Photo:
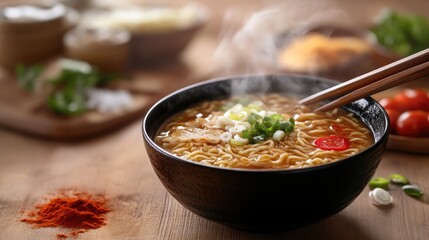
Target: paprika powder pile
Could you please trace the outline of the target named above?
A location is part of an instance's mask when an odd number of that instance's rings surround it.
[[[100,227],[106,225],[106,219],[105,214],[111,210],[107,206],[107,199],[101,195],[92,195],[85,192],[69,191],[61,190],[59,194],[43,204],[36,205],[34,210],[28,213],[26,218],[21,219],[22,222],[33,224],[37,227],[61,227],[74,229],[68,234],[57,234],[58,239],[70,237],[70,235],[75,237],[80,233],[84,232],[90,229],[95,229]]]

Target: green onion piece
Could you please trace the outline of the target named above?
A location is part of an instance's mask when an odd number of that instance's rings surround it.
[[[261,111],[262,109],[262,107],[258,105],[252,103],[246,106],[246,111],[247,109],[250,113],[250,109],[251,110]]]
[[[282,115],[278,114],[274,114],[270,116],[269,119],[271,121],[282,121],[284,120]]]
[[[285,121],[282,115],[278,114],[274,114],[270,116],[266,116],[264,117],[255,113],[250,113],[250,114],[247,120],[250,123],[251,127],[250,129],[243,130],[240,135],[241,137],[249,140],[249,142],[253,144],[262,141],[266,140],[270,138],[274,138],[274,134],[278,131],[284,132],[284,134],[288,134],[292,132],[295,124],[294,119],[290,117],[289,121]],[[278,135],[274,141],[279,141],[284,138],[284,136],[280,139]]]
[[[286,134],[285,132],[281,130],[277,130],[273,135],[273,140],[277,142],[279,142],[283,140],[285,138]]]
[[[409,180],[404,176],[399,174],[391,174],[390,177],[390,182],[391,182],[398,185],[404,185],[409,184]]]
[[[418,197],[418,198],[423,196],[424,194],[418,186],[414,185],[404,185],[402,188],[403,191],[408,195],[414,197]]]
[[[239,112],[235,112],[231,111],[229,114],[229,118],[233,120],[242,120],[245,116],[244,114]]]
[[[374,178],[369,182],[369,186],[371,189],[380,188],[387,190],[388,190],[389,182],[389,180],[385,178],[379,177],[375,178]]]
[[[260,142],[266,139],[264,135],[256,135],[258,136],[253,136],[250,140],[250,141],[252,144]]]
[[[248,122],[252,125],[253,125],[258,122],[262,119],[262,116],[259,115],[254,113],[251,113],[248,118]]]
[[[242,146],[247,144],[246,142],[237,140],[232,138],[230,141],[231,144],[234,145],[238,146]]]
[[[368,193],[371,200],[374,205],[388,205],[392,203],[393,201],[393,199],[391,195],[385,190],[380,188],[376,188]]]

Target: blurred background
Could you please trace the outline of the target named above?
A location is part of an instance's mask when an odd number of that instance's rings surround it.
[[[55,229],[30,229],[26,226],[15,224],[23,207],[29,207],[48,192],[65,187],[73,187],[110,194],[113,207],[120,210],[111,212],[108,227],[87,234],[85,239],[167,239],[257,238],[262,236],[232,230],[200,218],[186,210],[168,194],[156,177],[142,142],[141,121],[148,109],[159,99],[176,90],[194,83],[217,77],[254,73],[294,73],[318,76],[344,81],[429,47],[429,0],[320,0],[206,0],[196,1],[174,0],[0,0],[0,230],[5,239],[47,239],[55,234]],[[339,214],[319,224],[290,233],[289,237],[337,239],[427,239],[427,212],[415,201],[402,199],[397,201],[407,206],[375,211],[368,203],[366,191],[352,205]],[[392,140],[391,151],[386,152],[378,171],[385,176],[400,169],[405,174],[413,177],[427,188],[427,156],[414,153],[428,153],[429,137],[418,138]],[[374,96],[377,100],[390,97],[405,87],[417,87],[429,91],[429,81],[427,77]],[[276,234],[277,239],[287,238]],[[398,226],[406,228],[393,231]]]

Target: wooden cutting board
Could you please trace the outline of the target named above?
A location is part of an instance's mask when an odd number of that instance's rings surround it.
[[[67,140],[84,138],[105,133],[125,125],[139,118],[143,118],[144,114],[158,99],[179,88],[204,79],[207,74],[208,59],[200,60],[201,53],[209,55],[214,48],[216,42],[210,38],[199,36],[198,41],[194,41],[185,53],[178,59],[151,66],[141,66],[131,71],[129,79],[114,81],[108,88],[129,90],[135,100],[130,108],[119,113],[101,113],[94,111],[89,111],[79,116],[67,117],[59,116],[49,111],[44,100],[22,89],[13,76],[5,71],[0,71],[0,126],[16,130],[28,134],[54,139]]]
[[[66,117],[57,115],[48,110],[46,104],[46,100],[25,91],[19,86],[14,78],[8,75],[0,78],[0,125],[28,133],[50,138],[63,139],[68,139],[86,137],[104,132],[110,129],[121,126],[125,123],[142,116],[146,109],[156,100],[156,96],[162,94],[162,91],[155,91],[149,88],[147,92],[132,91],[135,84],[137,86],[146,80],[137,78],[132,80],[132,84],[128,84],[128,88],[121,88],[131,91],[133,98],[133,103],[129,108],[117,113],[100,113],[96,111],[90,111],[78,116]],[[160,86],[163,84],[154,79]]]

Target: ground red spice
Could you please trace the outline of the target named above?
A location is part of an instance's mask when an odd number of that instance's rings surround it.
[[[66,238],[70,235],[76,238],[78,234],[90,229],[96,229],[106,224],[106,219],[105,214],[111,210],[107,206],[107,201],[105,197],[101,195],[94,195],[84,192],[79,192],[73,191],[72,193],[64,191],[60,191],[58,195],[50,199],[46,203],[42,204],[36,205],[34,210],[28,213],[26,218],[21,219],[22,222],[33,224],[37,227],[61,227],[74,229],[67,235],[65,234],[57,234],[57,239]]]

